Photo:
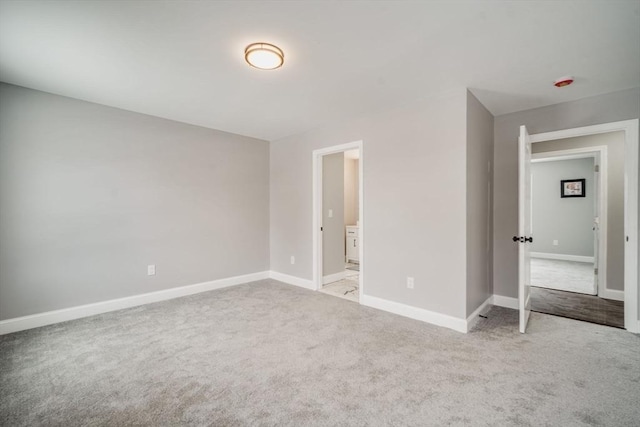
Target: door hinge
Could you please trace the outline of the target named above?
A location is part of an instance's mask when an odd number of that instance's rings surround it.
[[[594,270],[594,274],[597,275],[598,275],[598,268],[595,268]]]
[[[599,172],[600,170],[599,165],[595,165],[595,169],[594,167],[595,172]]]

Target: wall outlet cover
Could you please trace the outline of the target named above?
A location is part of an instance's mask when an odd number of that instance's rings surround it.
[[[156,266],[154,265],[148,265],[147,269],[147,273],[149,276],[157,274],[156,273]]]
[[[290,262],[292,265],[295,264],[295,256],[291,256],[290,258]]]
[[[407,277],[407,288],[410,289],[414,289],[414,278],[412,277]]]

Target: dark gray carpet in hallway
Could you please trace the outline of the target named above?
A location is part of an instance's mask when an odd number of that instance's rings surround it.
[[[0,337],[0,424],[8,426],[59,425],[213,425],[217,426],[272,425],[308,426],[371,425],[576,426],[580,425],[637,426],[640,419],[640,338],[626,331],[533,313],[529,334],[518,334],[516,311],[494,307],[474,331],[467,335],[364,307],[349,301],[267,280],[31,330]]]

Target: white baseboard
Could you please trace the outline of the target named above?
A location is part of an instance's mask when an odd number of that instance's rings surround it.
[[[274,271],[270,271],[268,276],[272,279],[280,281],[289,284],[293,285],[312,290],[317,290],[312,280],[304,279],[298,277],[285,274]]]
[[[316,290],[313,281],[273,271],[266,271],[216,280],[117,299],[63,309],[0,321],[0,335],[11,333],[118,310],[167,300],[269,278],[307,289]],[[447,315],[363,294],[360,304],[439,326],[443,326],[456,331],[466,333],[477,323],[479,315],[489,304],[518,310],[518,299],[499,295],[494,295],[489,298],[466,319],[462,319]],[[608,294],[602,298],[624,300],[624,291],[607,290]],[[640,320],[635,324],[627,328],[630,332],[640,333]]]
[[[217,280],[163,290],[116,299],[57,310],[0,321],[0,335],[43,326],[118,310],[195,294],[245,283],[269,278],[269,272],[265,271],[240,276],[236,276]]]
[[[623,301],[625,300],[624,295],[624,291],[616,290],[605,288],[598,296],[605,299],[615,300],[619,301]]]
[[[346,276],[346,271],[343,271],[329,275],[323,276],[323,284],[326,284],[335,282],[344,279]]]
[[[533,258],[549,259],[558,260],[571,261],[589,263],[594,263],[594,257],[584,256],[580,256],[564,254],[545,253],[537,252],[530,252],[530,256]]]
[[[489,305],[493,304],[493,295],[485,300],[472,314],[467,317],[466,322],[466,332],[470,331],[475,325],[479,320],[479,316],[482,312],[486,310]]]
[[[443,314],[391,301],[367,295],[363,295],[360,304],[406,317],[432,324],[449,328],[459,332],[467,332],[467,320]]]
[[[506,297],[507,296],[495,295],[494,293],[493,297],[492,304],[498,306],[514,309],[519,309],[519,305],[518,298]]]

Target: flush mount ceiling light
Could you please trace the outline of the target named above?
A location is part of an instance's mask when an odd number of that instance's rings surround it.
[[[284,62],[284,55],[282,50],[276,46],[268,43],[255,43],[248,45],[245,49],[245,59],[248,64],[256,68],[266,70],[271,70],[276,69],[282,66]]]

